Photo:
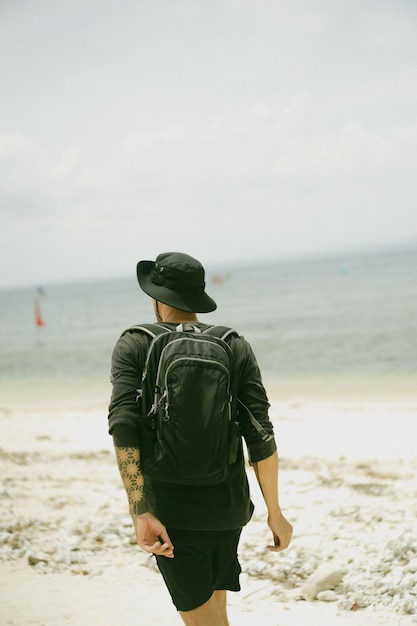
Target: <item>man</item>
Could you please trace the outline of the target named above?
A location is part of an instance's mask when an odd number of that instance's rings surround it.
[[[144,333],[131,331],[122,335],[115,347],[112,358],[112,375],[113,389],[109,412],[109,431],[113,437],[118,465],[128,498],[130,511],[134,522],[138,545],[147,553],[154,554],[174,603],[186,626],[228,626],[226,603],[226,590],[239,591],[240,566],[237,557],[237,548],[242,527],[250,520],[253,510],[246,473],[241,438],[237,457],[226,480],[220,483],[200,486],[165,483],[143,474],[141,464],[141,443],[136,399],[151,338]],[[241,336],[233,335],[228,341],[232,351],[238,398],[249,409],[260,425],[260,429],[255,428],[250,420],[239,417],[240,428],[268,510],[268,524],[273,536],[273,543],[267,549],[278,552],[286,548],[291,540],[292,527],[282,514],[278,499],[278,459],[272,425],[268,416],[269,405],[257,363],[250,346]],[[140,261],[137,266],[138,282],[143,291],[152,298],[157,321],[174,330],[180,324],[191,323],[202,331],[209,326],[198,321],[197,313],[207,313],[216,309],[216,304],[205,291],[204,269],[197,259],[181,253],[163,253],[154,261]]]

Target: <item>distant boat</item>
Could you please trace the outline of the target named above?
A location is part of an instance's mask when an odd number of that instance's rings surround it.
[[[35,323],[37,327],[44,327],[44,322],[41,313],[39,302],[39,301],[36,297],[35,302]]]
[[[213,284],[221,284],[225,282],[227,280],[228,276],[227,274],[223,275],[219,274],[216,274],[212,276],[212,280],[211,278]]]

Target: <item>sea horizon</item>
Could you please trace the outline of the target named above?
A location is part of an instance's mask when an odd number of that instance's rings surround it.
[[[219,305],[216,312],[198,317],[202,322],[232,326],[248,340],[254,351],[271,397],[321,396],[370,397],[412,397],[417,387],[417,247],[382,252],[319,256],[266,263],[239,264],[232,270],[229,264],[207,269],[207,291]],[[0,290],[0,393],[8,397],[12,391],[34,394],[44,386],[45,393],[53,394],[55,384],[77,390],[97,389],[97,398],[108,386],[112,350],[122,331],[129,326],[154,320],[151,301],[140,289],[133,271],[131,276],[126,277]]]

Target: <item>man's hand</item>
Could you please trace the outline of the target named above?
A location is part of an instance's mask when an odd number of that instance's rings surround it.
[[[146,552],[150,554],[156,554],[160,556],[164,556],[170,558],[174,558],[174,547],[167,533],[166,527],[155,517],[151,513],[147,512],[135,518],[135,526],[137,541],[138,545]]]
[[[267,546],[270,551],[279,552],[287,548],[291,539],[293,530],[292,526],[280,512],[278,515],[268,517],[268,525],[272,532],[273,533],[274,545]]]

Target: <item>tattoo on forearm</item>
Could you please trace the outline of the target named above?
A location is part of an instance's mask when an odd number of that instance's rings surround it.
[[[139,449],[131,447],[116,447],[115,449],[117,462],[121,476],[128,498],[130,514],[135,517],[149,511],[149,507],[144,494],[144,479],[141,467]]]

